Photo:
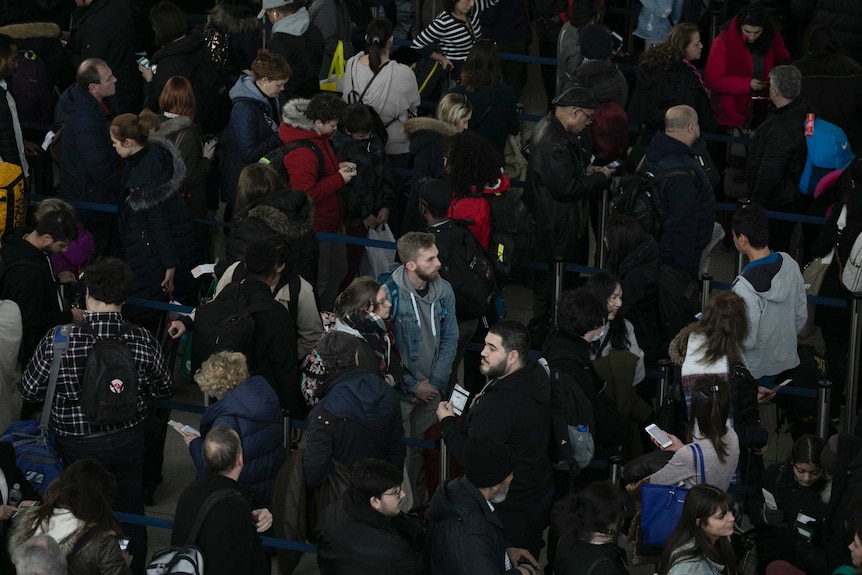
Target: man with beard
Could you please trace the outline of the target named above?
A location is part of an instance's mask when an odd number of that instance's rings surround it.
[[[468,460],[469,442],[480,437],[493,438],[511,448],[515,456],[515,479],[505,503],[496,506],[496,512],[505,527],[507,545],[525,549],[531,559],[538,556],[542,545],[542,533],[547,523],[553,493],[552,470],[548,450],[552,420],[550,382],[544,368],[528,357],[529,335],[523,324],[512,321],[502,321],[492,326],[487,334],[481,354],[481,370],[489,381],[474,400],[467,417],[466,426],[459,426],[451,402],[441,402],[437,408],[437,416],[440,421],[444,438],[451,453],[463,464]]]
[[[381,278],[386,297],[392,304],[391,316],[396,343],[401,352],[403,367],[403,383],[401,407],[405,437],[420,438],[433,423],[436,405],[449,380],[452,364],[456,355],[459,332],[452,286],[438,274],[441,266],[433,233],[410,232],[400,237],[397,243],[398,254],[402,264],[386,279]],[[422,451],[409,447],[407,457],[407,473],[413,489],[414,506],[424,505],[427,491],[424,479]]]
[[[493,438],[480,436],[471,438],[464,443],[463,463],[465,475],[442,485],[435,493],[431,501],[427,517],[427,529],[426,561],[431,575],[481,573],[490,574],[535,575],[540,565],[527,551],[508,546],[504,525],[499,516],[499,508],[507,500],[513,480],[517,475],[514,471],[517,464],[515,455],[510,448]]]

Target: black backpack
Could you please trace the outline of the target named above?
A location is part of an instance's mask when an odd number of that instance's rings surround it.
[[[661,233],[661,217],[652,195],[656,185],[667,178],[678,175],[687,175],[696,179],[696,172],[690,168],[670,168],[653,173],[643,170],[642,162],[634,174],[627,174],[613,179],[610,202],[611,212],[630,215],[637,220],[646,232],[657,239]]]
[[[665,342],[669,342],[685,327],[695,321],[700,306],[699,295],[699,285],[683,273],[666,264],[662,264],[659,269],[658,284],[658,308],[662,334]]]
[[[271,304],[269,300],[262,300],[251,304],[241,281],[232,281],[211,301],[198,307],[195,313],[191,355],[191,372],[195,373],[202,363],[215,353],[222,351],[242,352],[247,358],[249,370],[253,372],[255,368],[253,362],[255,321],[252,314],[269,308]]]
[[[585,446],[574,444],[573,440],[578,434],[575,430],[581,427],[586,427],[589,444],[588,448],[594,451],[594,439],[592,433],[595,428],[594,414],[591,403],[572,376],[548,365],[546,359],[542,358],[538,361],[548,372],[552,397],[552,439],[551,454],[554,462],[566,462],[574,473],[581,468],[576,462],[576,449],[583,450]],[[584,456],[579,454],[579,458]]]
[[[495,194],[478,194],[490,204],[491,230],[488,252],[490,257],[494,263],[498,283],[505,284],[512,276],[512,269],[522,262],[532,258],[535,222],[532,215],[528,212],[520,196],[511,190]]]
[[[94,426],[121,424],[132,420],[138,412],[138,370],[132,350],[122,339],[136,326],[128,322],[124,323],[117,335],[112,337],[99,337],[88,323],[84,322],[79,325],[83,332],[90,335],[96,340],[87,357],[81,387],[81,404],[82,410],[89,423]]]
[[[469,320],[484,316],[499,292],[495,278],[494,266],[481,246],[463,221],[452,221],[434,229],[441,265],[440,273],[442,277],[451,283],[456,301],[456,312],[459,320]]]
[[[312,141],[308,139],[299,139],[290,142],[273,150],[260,159],[259,163],[271,165],[289,184],[289,175],[284,165],[284,160],[287,155],[294,150],[302,147],[310,149],[315,153],[318,163],[318,181],[322,180],[325,174],[325,160],[322,152],[318,146]]]

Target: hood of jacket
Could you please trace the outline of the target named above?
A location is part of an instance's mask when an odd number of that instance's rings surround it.
[[[403,130],[406,137],[411,140],[421,132],[429,132],[436,135],[444,136],[444,137],[453,135],[457,133],[456,127],[435,118],[423,117],[417,117],[406,120],[403,124]]]
[[[319,136],[314,125],[314,121],[307,117],[306,113],[310,100],[301,98],[296,98],[286,102],[282,108],[282,119],[285,125],[300,130],[312,133],[311,137],[315,138]]]
[[[183,56],[196,55],[200,54],[201,58],[205,55],[202,50],[204,46],[203,39],[198,31],[192,30],[186,36],[170,42],[165,45],[153,54],[150,60],[152,64],[156,64],[164,58],[175,56]]]
[[[772,252],[769,256],[748,264],[733,283],[741,283],[768,301],[777,302],[785,301],[795,289],[795,276],[791,267],[797,265],[789,255],[782,252]]]
[[[44,534],[50,536],[58,542],[65,556],[69,554],[77,541],[86,531],[89,525],[76,517],[68,510],[60,508],[55,508],[54,512],[47,524],[34,525],[39,508],[38,506],[31,506],[22,509],[14,524],[9,536],[9,548],[14,549],[21,545],[31,537]]]
[[[47,38],[52,39],[58,39],[62,36],[59,26],[52,22],[30,22],[26,23],[12,24],[0,27],[0,34],[4,34],[9,36],[14,39]]]
[[[100,102],[87,91],[81,88],[76,84],[74,84],[64,91],[60,98],[60,104],[61,108],[67,117],[72,115],[79,116],[81,115],[86,116],[107,117],[110,123],[110,112],[104,108]]]
[[[252,76],[244,74],[239,77],[234,85],[229,92],[229,96],[232,101],[243,99],[253,100],[260,103],[265,106],[269,106],[266,96],[258,89]]]
[[[237,220],[247,217],[255,217],[261,220],[272,230],[289,238],[298,238],[313,231],[313,203],[303,191],[283,189],[275,192],[248,205],[235,216]]]
[[[0,254],[2,254],[2,261],[7,265],[17,261],[29,259],[39,260],[40,264],[45,261],[47,257],[45,253],[34,246],[24,239],[24,235],[34,230],[28,227],[21,227],[7,232],[2,239],[2,250],[0,250]]]
[[[625,277],[627,273],[637,266],[647,264],[659,265],[659,251],[658,244],[652,235],[648,236],[630,252],[625,256],[619,265],[618,273],[620,277]]]
[[[441,486],[431,499],[428,511],[428,517],[437,522],[452,518],[457,518],[468,524],[480,527],[487,521],[502,529],[502,523],[495,513],[491,510],[481,493],[469,480],[465,475],[454,480],[448,481]]]
[[[553,330],[548,336],[543,347],[542,355],[548,362],[552,366],[557,364],[560,360],[567,361],[574,359],[579,365],[590,366],[591,364],[589,344],[581,337],[570,337],[557,330]]]
[[[598,101],[605,102],[612,100],[615,95],[619,92],[623,81],[619,69],[608,59],[599,59],[597,60],[585,60],[581,67],[577,70],[574,78],[577,83],[590,89]]]
[[[146,154],[154,156],[162,165],[162,174],[156,181],[130,190],[126,203],[133,212],[142,211],[165,202],[172,196],[179,193],[179,188],[186,175],[185,165],[177,148],[168,142],[156,139],[149,143],[149,149]],[[153,158],[144,158],[141,162],[154,161]]]
[[[252,10],[248,6],[241,4],[236,5],[225,3],[217,3],[210,12],[210,24],[220,31],[230,34],[239,34],[259,30],[260,26],[260,21]]]
[[[389,426],[389,415],[397,400],[391,388],[377,375],[358,368],[337,375],[324,382],[322,390],[320,405],[336,416],[351,419],[369,428],[380,429]]]
[[[426,303],[436,304],[443,298],[443,293],[442,282],[439,280],[427,283],[428,290],[425,296],[419,296],[412,284],[406,276],[407,270],[403,265],[395,269],[392,273],[392,278],[399,287],[401,293],[399,306],[411,306],[411,299],[415,299],[416,302],[422,301]]]
[[[156,130],[150,133],[150,138],[163,142],[171,140],[175,134],[184,130],[191,128],[195,125],[192,120],[185,116],[178,116],[172,117],[160,116],[161,123]]]
[[[507,376],[498,380],[493,387],[494,390],[514,390],[527,396],[534,401],[542,405],[548,405],[551,401],[551,393],[549,379],[545,369],[533,359],[528,358],[523,367]],[[489,387],[489,391],[493,388]]]
[[[311,21],[310,16],[306,8],[302,7],[293,14],[285,17],[272,25],[272,33],[284,33],[293,36],[302,36],[308,29]]]
[[[282,419],[278,398],[270,384],[261,376],[252,376],[227,393],[218,401],[209,406],[202,417],[202,425],[205,420],[213,421],[223,414],[227,414],[251,421],[268,424]]]

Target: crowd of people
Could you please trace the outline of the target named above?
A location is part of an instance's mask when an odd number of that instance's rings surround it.
[[[833,380],[832,415],[838,415],[848,374],[850,317],[844,310],[807,304],[803,264],[839,260],[824,272],[818,295],[849,298],[841,271],[851,261],[862,226],[858,147],[862,130],[862,7],[850,2],[726,2],[708,12],[683,1],[644,2],[634,35],[645,41],[633,74],[621,71],[622,45],[610,32],[606,2],[577,0],[564,6],[516,0],[451,0],[424,30],[413,29],[409,1],[374,8],[348,0],[218,0],[202,30],[189,26],[186,7],[169,1],[77,0],[75,9],[46,0],[0,2],[0,169],[8,195],[0,255],[0,427],[49,409],[53,444],[65,467],[40,496],[29,484],[9,444],[0,442],[0,572],[144,574],[149,551],[146,528],[117,521],[114,511],[143,515],[160,484],[168,412],[146,402],[173,395],[172,365],[185,347],[193,381],[211,399],[196,429],[178,424],[197,476],[178,499],[171,544],[199,546],[209,574],[270,573],[271,562],[259,535],[316,542],[321,573],[492,573],[627,574],[620,538],[628,524],[636,561],[653,554],[660,574],[832,575],[862,571],[862,438],[851,434],[815,437],[810,406],[795,406],[789,460],[763,467],[769,435],[759,422],[759,405],[779,399],[777,383]],[[540,53],[558,60],[541,71],[548,107],[521,150],[519,108],[526,68],[499,55],[527,52],[533,28]],[[682,305],[724,238],[746,261],[727,292],[708,298],[700,316]],[[643,542],[648,485],[688,490],[675,530],[657,546]],[[606,263],[602,269],[555,295],[549,272],[523,272],[522,262]],[[531,328],[505,318],[501,293],[514,280],[534,290]],[[391,232],[398,248],[383,268],[350,239]],[[625,193],[631,179],[648,203],[648,216],[624,205],[602,214],[603,192]],[[659,406],[650,367],[669,357],[676,382]],[[627,491],[601,477],[590,460],[622,457]],[[59,183],[25,223],[24,194],[53,179],[53,154]],[[447,481],[438,484],[439,455],[415,446],[420,439],[440,439],[454,462]],[[797,336],[813,322],[822,329],[825,354],[799,347]],[[433,69],[440,97],[432,114],[422,108],[430,80],[419,71]],[[769,216],[767,210],[825,217],[823,227]],[[343,93],[320,90],[343,55]],[[745,204],[724,220],[715,205],[728,197]],[[280,550],[280,572],[292,573],[300,555]],[[166,322],[163,304],[195,308]],[[109,341],[123,349],[113,364],[102,359]],[[63,118],[42,149],[42,125]],[[287,416],[307,423],[302,433],[283,429]],[[103,379],[114,398],[93,403]],[[222,208],[227,227],[208,226]],[[740,538],[743,512],[754,528]],[[731,145],[706,133],[740,136]],[[394,39],[411,39],[410,48],[395,50]],[[844,417],[853,417],[859,406],[843,404]],[[710,39],[708,18],[722,25]],[[197,266],[215,260],[212,275]]]

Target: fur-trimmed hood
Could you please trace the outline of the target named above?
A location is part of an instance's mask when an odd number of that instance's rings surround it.
[[[209,12],[210,16],[210,24],[220,31],[229,34],[237,34],[260,30],[260,21],[252,11],[246,6],[242,5],[216,4],[214,8]]]
[[[417,117],[406,120],[403,124],[403,130],[406,137],[411,138],[420,131],[429,131],[440,134],[445,137],[453,135],[457,133],[456,127],[435,118],[423,117]]]
[[[682,329],[673,339],[670,343],[668,349],[668,356],[672,364],[676,366],[682,366],[686,356],[688,341],[690,334],[698,327],[698,323],[692,323]]]
[[[157,130],[151,132],[149,136],[151,140],[155,140],[170,145],[174,145],[170,142],[174,135],[182,131],[193,127],[193,121],[185,116],[179,115],[171,118],[165,117],[162,121]]]
[[[277,191],[255,202],[249,206],[246,212],[248,216],[258,218],[274,231],[290,238],[296,238],[313,231],[313,204],[307,195],[299,190],[285,190]]]
[[[306,116],[306,111],[308,107],[310,99],[297,98],[287,101],[282,108],[282,120],[287,125],[302,130],[312,131],[316,132],[314,125],[314,121],[310,119]]]
[[[47,525],[35,525],[36,515],[39,510],[39,506],[31,506],[21,510],[14,523],[9,536],[8,547],[13,550],[21,545],[30,538],[36,535],[46,534],[55,539],[61,547],[64,555],[69,555],[78,539],[87,531],[89,524],[80,520],[66,509],[56,508],[53,515],[49,520]]]
[[[14,39],[45,38],[54,39],[60,39],[61,33],[59,26],[52,22],[33,22],[29,23],[12,24],[0,27],[0,34],[4,34],[9,36]]]
[[[173,144],[155,137],[149,144],[148,149],[142,152],[145,155],[133,164],[128,194],[125,201],[131,211],[135,212],[142,211],[165,202],[175,194],[179,194],[179,188],[186,176],[186,168],[178,150]],[[160,177],[153,181],[135,185],[135,171],[140,170],[147,171],[160,169]]]

